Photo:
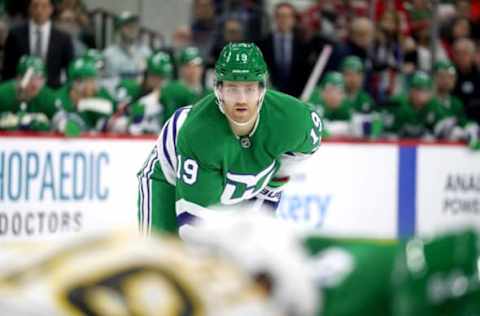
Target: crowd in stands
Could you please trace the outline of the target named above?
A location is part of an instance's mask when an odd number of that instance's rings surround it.
[[[213,66],[224,45],[231,42],[254,42],[260,47],[269,66],[269,87],[300,98],[320,54],[329,45],[332,49],[324,71],[312,93],[304,98],[323,115],[325,136],[338,136],[372,138],[408,138],[461,140],[478,149],[480,115],[480,14],[480,3],[475,1],[439,1],[438,6],[428,0],[351,1],[337,0],[312,0],[309,7],[300,7],[294,2],[276,2],[271,10],[267,0],[192,0],[191,25],[179,25],[167,45],[158,50],[144,43],[139,35],[140,27],[139,15],[126,11],[115,18],[115,41],[106,47],[97,47],[89,12],[81,0],[38,0],[24,1],[2,0],[0,4],[3,14],[0,23],[0,44],[2,55],[0,93],[0,130],[56,131],[68,135],[77,135],[83,132],[112,132],[137,134],[158,133],[163,123],[179,107],[194,103],[213,90]]]

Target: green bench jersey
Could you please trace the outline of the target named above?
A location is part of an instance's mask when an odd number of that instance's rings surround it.
[[[183,106],[191,105],[198,101],[202,98],[213,91],[204,88],[202,91],[195,91],[187,86],[181,80],[177,80],[168,83],[162,90],[160,100],[161,98],[161,103],[165,105],[167,111],[165,116],[168,118],[172,115],[175,110]]]
[[[309,106],[292,97],[282,93],[267,90],[257,123],[249,136],[239,137],[234,135],[225,116],[220,110],[214,95],[210,94],[191,107],[179,108],[164,126],[158,139],[156,147],[139,173],[139,221],[143,230],[148,230],[152,227],[176,233],[178,226],[186,225],[196,218],[200,218],[218,214],[222,210],[214,211],[205,208],[217,205],[231,205],[240,203],[261,194],[265,187],[278,187],[289,174],[289,167],[315,152],[319,146],[322,123],[317,113]],[[275,199],[279,196],[266,196],[265,199]]]
[[[439,110],[443,118],[455,118],[458,125],[464,127],[469,121],[466,115],[464,110],[464,106],[461,100],[455,96],[449,95],[445,98],[435,97],[436,101],[438,104]]]
[[[45,86],[40,91],[33,99],[26,103],[28,105],[24,112],[33,113],[42,113],[51,119],[56,111],[55,102],[55,94],[53,90]],[[0,113],[5,112],[9,112],[16,113],[20,111],[20,106],[21,102],[17,99],[17,94],[16,90],[17,80],[10,80],[0,84]]]
[[[142,89],[141,85],[138,81],[130,79],[125,79],[120,82],[116,89],[116,100],[119,102],[125,102],[129,103],[134,101],[140,98],[142,93]]]
[[[438,105],[435,99],[433,98],[425,105],[419,109],[415,109],[409,100],[407,95],[399,95],[391,98],[389,106],[386,108],[385,115],[384,126],[386,132],[391,132],[396,134],[400,137],[405,137],[416,138],[432,134],[435,126],[442,117],[438,109]]]
[[[333,121],[350,121],[351,117],[353,113],[353,108],[351,102],[345,98],[337,109],[333,109],[326,106],[324,101],[320,94],[320,88],[317,87],[312,94],[309,100],[315,107],[317,111],[322,117],[324,120]]]
[[[100,121],[103,121],[109,118],[115,111],[115,103],[113,98],[106,89],[102,88],[98,90],[96,95],[96,97],[89,99],[95,101],[90,103],[85,103],[85,108],[78,108],[81,106],[73,104],[69,94],[70,86],[67,84],[58,90],[57,93],[56,102],[61,110],[67,113],[77,114],[87,130],[94,129],[98,127]]]
[[[391,274],[396,254],[399,248],[399,243],[394,241],[339,239],[310,235],[305,240],[305,247],[308,252],[319,294],[323,296],[323,306],[317,316],[339,316],[390,315],[390,300]]]
[[[402,248],[397,258],[393,274],[393,299],[392,304],[393,316],[408,316],[412,315],[433,316],[471,316],[480,315],[480,240],[478,234],[472,231],[463,231],[442,236],[429,241],[428,240],[412,239]]]
[[[348,96],[347,94],[347,99],[353,108],[355,112],[362,113],[370,113],[374,111],[375,111],[375,103],[368,93],[364,90],[360,90],[353,96]]]

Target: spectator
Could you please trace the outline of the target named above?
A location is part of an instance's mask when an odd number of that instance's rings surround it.
[[[56,10],[57,8],[58,12],[62,12],[66,10],[69,10],[73,12],[75,16],[75,18],[78,24],[83,28],[89,28],[90,19],[89,19],[87,10],[82,0],[60,0],[58,4],[56,6]]]
[[[271,82],[274,88],[291,95],[297,97],[301,94],[310,72],[308,66],[309,46],[301,40],[295,29],[296,27],[296,10],[294,6],[285,2],[281,2],[275,8],[274,13],[275,27],[274,31],[258,43],[258,44],[264,55],[269,70]]]
[[[52,124],[55,130],[70,136],[75,136],[82,132],[93,131],[104,131],[108,120],[114,112],[115,103],[112,97],[103,89],[99,89],[97,82],[98,70],[96,64],[92,59],[84,58],[80,58],[73,61],[70,65],[68,71],[68,82],[58,91],[56,99],[56,104],[59,108],[53,119]]]
[[[206,89],[202,82],[204,69],[203,62],[199,50],[195,47],[188,47],[183,49],[178,58],[179,74],[179,79],[168,83],[162,90],[162,94],[161,99],[163,104],[169,109],[175,110],[181,106],[192,105],[207,94],[213,91]],[[168,113],[167,116],[169,116],[174,113]]]
[[[45,68],[44,64],[40,58],[31,56],[22,56],[18,65],[16,78],[11,80],[6,81],[0,84],[0,114],[4,119],[0,125],[0,129],[16,129],[40,131],[47,131],[50,127],[49,121],[56,111],[55,102],[55,95],[54,91],[45,86]],[[9,126],[4,125],[6,122],[5,115],[10,116],[10,122]]]
[[[214,65],[219,56],[221,51],[226,44],[231,43],[236,43],[245,41],[244,28],[240,20],[233,18],[229,18],[224,21],[222,30],[221,37],[217,39],[211,51],[209,59],[207,63],[210,66]]]
[[[195,0],[193,3],[193,13],[191,26],[192,36],[192,42],[194,46],[198,47],[202,56],[202,58],[206,59],[212,47],[215,36],[216,24],[215,12],[215,8],[213,0]]]
[[[453,47],[452,49],[453,44],[457,39],[464,38],[470,38],[471,36],[472,27],[470,21],[465,17],[456,17],[447,23],[442,31],[443,35],[443,40],[442,42],[443,46],[447,52],[449,58],[453,58]]]
[[[233,18],[239,20],[244,30],[244,36],[246,41],[257,41],[261,39],[266,32],[266,15],[261,4],[255,3],[262,1],[230,0],[224,0],[221,9],[223,13],[219,20],[220,24],[223,24],[223,21]]]
[[[82,0],[61,0],[56,6],[57,16],[61,16],[62,12],[67,11],[72,12],[74,17],[75,23],[80,28],[78,35],[79,40],[88,48],[95,48],[96,46],[94,33],[93,29],[93,25],[90,20],[87,9]]]
[[[478,67],[475,63],[475,45],[472,40],[464,38],[465,39],[459,39],[454,43],[453,50],[453,62],[457,70],[458,77],[453,94],[458,97],[464,103],[467,116],[470,119],[480,123],[480,73]]]
[[[71,39],[68,35],[52,26],[51,19],[53,8],[51,0],[32,0],[29,7],[30,17],[29,22],[21,25],[10,30],[5,45],[3,68],[3,80],[9,79],[15,77],[15,68],[20,57],[27,54],[38,56],[46,62],[47,74],[47,85],[56,88],[60,86],[61,82],[61,73],[66,70],[67,66],[73,57],[73,48]]]
[[[377,23],[375,41],[373,47],[372,57],[373,61],[373,72],[370,77],[367,84],[367,89],[379,103],[383,103],[389,97],[393,95],[398,88],[400,82],[398,74],[401,74],[402,66],[404,59],[404,52],[401,45],[402,36],[401,33],[401,23],[400,16],[395,10],[385,10]]]
[[[185,25],[183,25],[176,28],[174,34],[173,32],[172,43],[173,53],[176,57],[185,47],[191,46],[192,42],[192,33],[190,27]]]
[[[367,70],[371,70],[371,56],[369,55],[369,51],[373,43],[374,37],[374,28],[372,22],[368,18],[362,17],[358,17],[353,19],[350,25],[349,35],[345,41],[344,50],[344,55],[347,56],[351,55],[358,56],[362,61],[367,68]]]
[[[77,22],[75,14],[72,10],[64,10],[59,13],[55,22],[56,27],[61,30],[70,35],[72,41],[74,52],[74,56],[78,58],[84,54],[88,48],[84,42],[80,39],[81,31],[81,26]]]
[[[151,49],[142,43],[138,42],[139,28],[139,16],[126,11],[116,18],[115,24],[115,28],[119,36],[116,43],[106,48],[104,52],[107,73],[110,77],[124,79],[138,79],[145,70],[147,57],[151,54]]]

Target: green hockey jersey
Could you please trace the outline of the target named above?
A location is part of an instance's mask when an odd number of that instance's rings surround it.
[[[418,138],[430,135],[432,135],[435,126],[442,118],[437,101],[433,98],[420,109],[416,109],[411,103],[407,95],[399,95],[391,98],[389,104],[384,113],[384,126],[386,132],[394,133],[400,137],[413,138]]]
[[[326,105],[320,93],[320,88],[317,87],[312,94],[309,100],[315,107],[316,111],[321,115],[323,119],[331,121],[348,121],[351,119],[354,109],[351,102],[347,99],[345,97],[339,107],[334,109],[327,106]]]
[[[437,96],[435,99],[438,105],[439,110],[442,118],[454,118],[459,126],[464,127],[469,121],[466,115],[464,110],[464,106],[461,100],[457,97],[452,95],[448,95],[447,97],[441,98]]]
[[[396,255],[402,242],[374,240],[337,239],[314,235],[309,235],[305,240],[305,247],[308,253],[311,266],[319,293],[323,298],[324,304],[317,314],[319,316],[352,316],[375,315],[390,315],[390,299],[391,277]]]
[[[233,133],[225,116],[221,111],[213,94],[207,96],[193,106],[179,109],[164,126],[158,139],[156,147],[138,175],[140,184],[139,201],[139,219],[142,228],[149,229],[153,224],[154,228],[175,232],[178,226],[184,225],[199,217],[205,217],[220,212],[212,211],[206,207],[237,204],[262,194],[267,187],[272,188],[264,200],[279,200],[278,188],[289,175],[289,168],[314,152],[319,148],[322,125],[320,117],[311,107],[290,96],[267,90],[257,122],[249,136],[238,137]]]
[[[168,83],[162,90],[161,95],[161,103],[165,105],[166,109],[166,115],[168,119],[176,109],[183,106],[192,105],[208,94],[213,91],[207,89],[203,89],[200,91],[196,91],[190,88],[180,80],[176,80]]]
[[[97,91],[96,96],[92,98],[82,99],[76,106],[70,98],[70,87],[68,84],[57,90],[56,104],[60,110],[59,113],[66,114],[65,118],[69,117],[76,121],[83,131],[92,130],[98,130],[102,124],[115,112],[115,103],[113,98],[106,89],[102,88]]]
[[[392,316],[408,316],[412,315],[433,316],[469,316],[480,315],[480,239],[476,232],[468,230],[448,234],[431,240],[411,239],[401,250],[396,260],[393,273],[392,306]]]
[[[126,80],[122,80],[116,88],[115,97],[118,102],[124,102],[128,103],[133,102],[140,98],[142,95],[142,87],[140,83],[139,84],[137,80],[129,79],[124,79]]]
[[[31,113],[44,113],[50,120],[56,111],[55,102],[55,94],[53,90],[45,86],[40,91],[37,96],[36,96],[27,103],[27,108],[23,111]],[[0,84],[0,113],[5,112],[17,113],[21,110],[20,107],[21,102],[17,96],[17,81],[13,79]]]
[[[370,113],[376,110],[375,105],[375,103],[371,97],[367,92],[363,90],[359,90],[358,92],[351,96],[347,95],[347,99],[353,108],[355,112],[362,113]]]

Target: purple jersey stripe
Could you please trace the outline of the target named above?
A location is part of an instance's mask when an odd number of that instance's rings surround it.
[[[172,169],[175,170],[175,169],[169,155],[167,146],[168,132],[170,121],[167,121],[163,128],[163,140],[162,138],[163,144],[163,152],[167,160],[167,161]]]

